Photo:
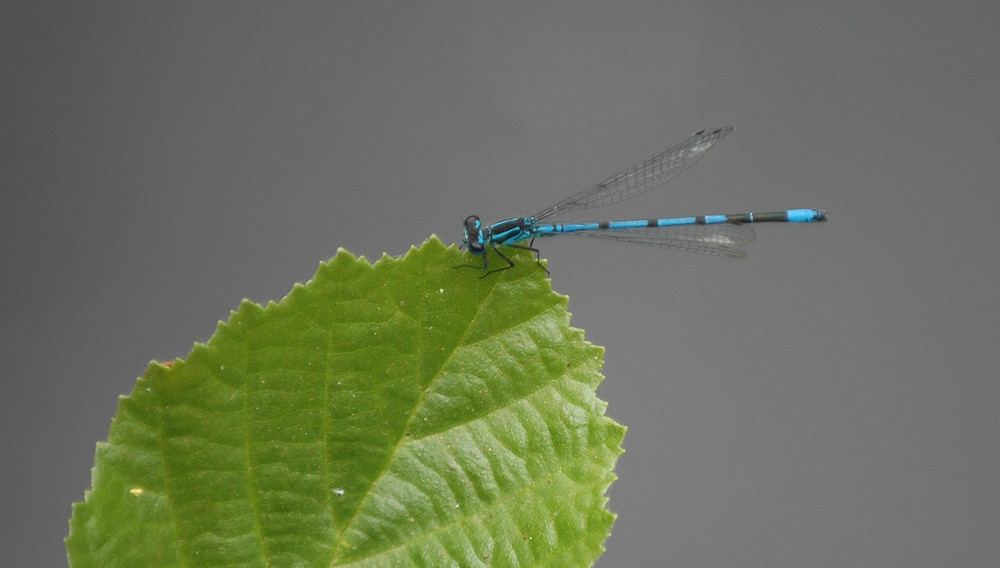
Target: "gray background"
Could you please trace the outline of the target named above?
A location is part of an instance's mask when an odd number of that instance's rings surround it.
[[[594,216],[617,218],[812,207],[828,208],[832,220],[823,226],[762,226],[746,260],[714,258],[588,239],[542,241],[556,290],[569,294],[575,324],[608,350],[601,396],[610,401],[609,415],[630,427],[609,506],[620,515],[599,566],[996,566],[1000,557],[1000,397],[996,234],[1000,84],[997,2],[657,2],[378,3],[102,3],[85,7],[39,2],[0,5],[0,144],[0,289],[2,293],[0,565],[62,566],[70,506],[88,486],[95,442],[105,438],[119,395],[129,392],[148,360],[183,356],[243,299],[278,300],[341,246],[370,259],[401,253],[433,232],[454,243],[468,213],[493,220],[533,212],[703,128],[733,124],[737,130],[667,188]]]

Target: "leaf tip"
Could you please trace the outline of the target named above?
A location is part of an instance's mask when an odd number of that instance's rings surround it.
[[[333,260],[339,260],[337,259],[353,261],[357,259],[355,255],[346,249],[342,247],[338,247]]]

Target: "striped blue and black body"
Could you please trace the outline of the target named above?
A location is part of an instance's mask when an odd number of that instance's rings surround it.
[[[734,247],[751,242],[756,234],[748,225],[752,223],[771,222],[808,223],[826,221],[826,212],[818,209],[796,209],[777,211],[596,222],[542,223],[545,219],[570,210],[595,208],[627,199],[656,187],[690,166],[716,141],[732,131],[731,127],[700,131],[678,144],[609,178],[600,184],[572,196],[530,217],[515,217],[485,227],[478,216],[468,216],[464,223],[463,243],[473,254],[483,256],[483,266],[465,265],[483,269],[484,275],[513,267],[513,262],[497,247],[509,247],[530,250],[538,254],[538,250],[533,247],[534,239],[565,234],[596,237],[702,253],[742,258],[746,253]],[[494,270],[488,270],[487,247],[507,262],[507,266]]]

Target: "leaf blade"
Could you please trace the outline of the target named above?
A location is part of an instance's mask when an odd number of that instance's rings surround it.
[[[533,261],[483,280],[472,270],[452,270],[462,254],[433,239],[399,259],[384,257],[373,266],[342,251],[281,301],[264,307],[245,301],[204,345],[196,345],[186,360],[151,366],[129,397],[123,397],[106,446],[97,453],[93,487],[83,504],[76,504],[67,545],[72,565],[128,565],[136,560],[126,546],[109,546],[92,519],[131,519],[121,505],[129,500],[150,504],[149,524],[137,523],[130,539],[155,540],[147,549],[161,561],[142,565],[373,566],[392,561],[416,564],[553,563],[588,566],[600,553],[615,517],[603,507],[625,429],[604,416],[605,404],[595,397],[603,351],[585,342],[581,331],[570,328],[565,296],[554,294]]]

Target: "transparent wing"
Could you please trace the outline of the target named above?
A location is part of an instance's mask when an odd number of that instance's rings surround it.
[[[667,227],[645,227],[628,229],[580,231],[562,234],[586,236],[642,244],[692,252],[741,258],[747,253],[732,247],[750,243],[756,236],[754,231],[750,226],[743,224],[724,223],[705,225],[690,225]]]
[[[703,155],[714,143],[733,131],[732,126],[698,131],[687,139],[619,173],[588,189],[573,195],[546,209],[533,216],[536,220],[542,220],[568,211],[600,207],[625,200],[650,190],[677,175],[689,167]]]

